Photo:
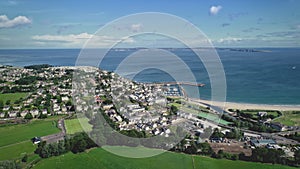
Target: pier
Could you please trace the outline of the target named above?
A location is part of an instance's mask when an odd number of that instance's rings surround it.
[[[157,82],[154,84],[167,85],[184,85],[195,86],[202,87],[206,85],[201,83],[186,82],[177,82],[173,81],[175,82]]]

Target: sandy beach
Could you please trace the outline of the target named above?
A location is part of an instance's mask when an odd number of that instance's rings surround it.
[[[226,110],[231,109],[242,109],[240,110],[249,109],[253,109],[270,110],[289,111],[294,110],[300,110],[300,105],[276,105],[258,104],[240,103],[226,102],[222,102],[203,100],[199,99],[189,98],[189,101],[199,104],[203,106],[211,105],[223,108]]]

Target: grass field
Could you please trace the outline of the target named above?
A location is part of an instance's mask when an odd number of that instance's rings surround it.
[[[213,121],[217,123],[224,124],[222,125],[227,125],[231,123],[222,119],[216,115],[210,113],[206,113],[199,110],[198,112],[197,110],[190,108],[186,107],[186,105],[184,105],[176,103],[172,103],[169,105],[173,105],[175,106],[180,110],[181,108],[181,110],[189,113],[198,115],[199,117]]]
[[[277,165],[264,164],[239,161],[221,160],[214,159],[207,157],[186,155],[186,154],[168,152],[155,156],[148,158],[126,158],[111,154],[100,148],[97,148],[85,153],[75,154],[69,153],[58,157],[54,157],[40,161],[34,168],[39,169],[66,168],[79,169],[83,168],[96,169],[124,169],[122,168],[131,169],[228,169],[226,168],[235,169],[257,169],[255,168],[264,169],[293,169],[292,167]]]
[[[18,142],[26,141],[36,136],[43,136],[55,133],[58,133],[60,130],[56,127],[56,123],[57,119],[62,117],[56,116],[52,117],[50,117],[46,119],[42,120],[34,120],[30,122],[27,124],[22,124],[0,127],[0,148],[7,145],[14,144]]]
[[[300,126],[300,112],[298,111],[299,112],[289,111],[285,111],[281,117],[275,119],[274,122],[278,122],[285,125],[290,126]]]
[[[6,146],[0,147],[0,161],[3,160],[9,160],[14,159],[20,157],[25,154],[27,153],[28,154],[35,152],[34,151],[37,147],[37,145],[34,145],[31,141],[27,140],[29,141],[20,142],[20,143],[13,144]]]
[[[224,124],[222,125],[227,125],[231,123],[226,121],[222,119],[220,119],[222,118],[216,115],[214,115],[210,113],[204,113],[193,109],[187,108],[183,106],[181,108],[183,111],[198,115],[199,117],[209,120],[213,121],[217,123]]]
[[[8,93],[4,94],[0,94],[0,100],[2,100],[4,104],[5,104],[7,100],[10,100],[11,101],[11,105],[12,104],[17,100],[21,98],[25,98],[27,97],[29,93]]]
[[[251,114],[254,120],[258,120],[259,119],[258,112],[267,112],[267,115],[273,115],[275,118],[280,116],[277,111],[262,110],[243,110],[242,112],[247,114]]]
[[[65,120],[65,123],[67,134],[73,134],[75,133],[84,131],[82,125],[81,125],[82,122],[85,127],[84,129],[88,131],[91,131],[92,127],[88,122],[88,119],[87,118],[83,118],[81,119],[81,124],[79,121],[76,117],[75,119],[71,119]]]

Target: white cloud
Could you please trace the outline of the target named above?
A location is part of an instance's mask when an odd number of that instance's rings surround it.
[[[132,24],[131,26],[131,30],[134,32],[139,32],[142,28],[142,24]]]
[[[25,16],[18,16],[13,19],[9,19],[6,15],[0,15],[0,28],[7,28],[16,27],[22,25],[31,24],[32,21]]]
[[[55,42],[59,42],[74,43],[81,43],[82,41],[86,41],[88,39],[92,37],[93,36],[87,33],[80,33],[82,34],[78,34],[60,35],[37,35],[32,37],[32,39],[39,41],[45,41],[51,42],[51,41]]]
[[[231,43],[238,42],[244,40],[242,38],[228,37],[224,38],[222,38],[218,40],[217,41],[217,42],[222,43]]]
[[[8,2],[9,5],[17,5],[18,3],[16,1],[10,0]]]
[[[52,43],[58,44],[69,47],[82,47],[87,40],[92,39],[88,45],[90,45],[87,47],[110,47],[111,44],[121,41],[124,43],[133,43],[136,41],[135,40],[129,37],[123,37],[120,39],[110,36],[102,36],[94,35],[87,33],[82,33],[80,34],[57,35],[36,35],[31,38],[36,41],[35,42],[35,43],[41,45],[45,45],[54,44]]]
[[[213,15],[217,15],[218,13],[222,8],[223,7],[219,5],[217,6],[211,6],[210,10],[210,14]]]

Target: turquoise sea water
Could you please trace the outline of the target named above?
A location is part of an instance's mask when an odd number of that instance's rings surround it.
[[[256,52],[234,51],[227,49],[218,49],[217,51],[223,64],[226,76],[227,86],[227,101],[234,102],[256,103],[263,104],[300,105],[300,49],[296,48],[272,48],[259,50],[267,50],[270,52]],[[76,59],[80,51],[79,49],[42,49],[30,50],[0,50],[0,64],[7,65],[22,66],[36,64],[49,64],[57,66],[71,66],[75,65]],[[210,82],[206,70],[200,60],[196,57],[194,53],[189,50],[183,49],[177,49],[170,51],[180,57],[190,68],[194,74],[198,82],[206,84],[205,87],[200,88],[200,97],[203,99],[210,99]],[[113,71],[124,58],[137,50],[134,49],[130,50],[110,51],[101,64],[100,68]],[[144,82],[163,81],[169,81],[173,79],[168,74],[156,69],[149,69],[135,75],[135,80]],[[190,91],[191,86],[185,86],[187,92]],[[170,64],[166,63],[166,66],[177,66]],[[189,93],[192,98],[195,93]],[[182,70],[178,70],[179,75]],[[124,72],[129,74],[133,72]]]

